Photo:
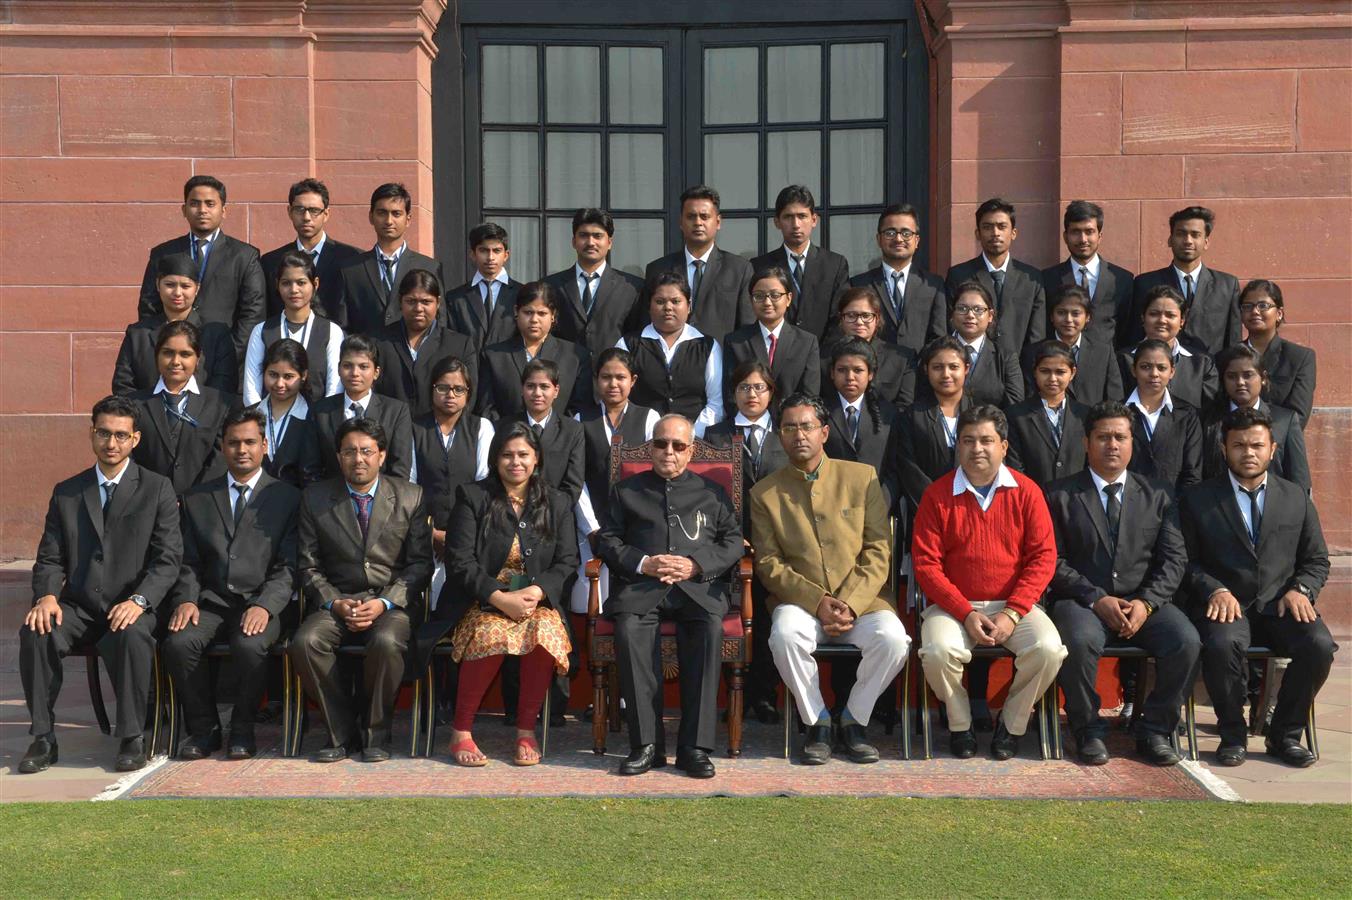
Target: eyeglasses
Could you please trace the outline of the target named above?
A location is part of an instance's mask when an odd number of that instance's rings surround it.
[[[919,232],[908,229],[902,229],[888,228],[877,232],[882,236],[890,240],[894,240],[899,237],[904,241],[908,242],[919,236]]]
[[[780,432],[784,435],[793,437],[800,433],[805,434],[812,434],[823,426],[817,422],[808,422],[800,424],[784,424],[780,426]]]
[[[990,311],[989,307],[983,305],[979,306],[973,305],[960,305],[954,307],[953,313],[959,316],[965,316],[970,315],[975,316],[979,316]]]
[[[872,323],[877,318],[877,314],[872,312],[847,312],[841,314],[841,318],[845,321],[865,324]]]
[[[757,302],[764,302],[768,300],[776,302],[790,294],[782,291],[757,291],[750,294],[751,298]]]
[[[763,394],[769,391],[769,386],[763,383],[743,383],[736,386],[736,392],[743,394]]]
[[[466,396],[470,392],[468,388],[462,385],[457,385],[435,384],[432,388],[434,394],[441,397],[449,395],[460,397]]]
[[[105,443],[114,442],[121,444],[125,443],[131,440],[134,435],[132,433],[121,431],[114,432],[103,428],[95,428],[94,433],[95,437],[100,441]]]
[[[1262,313],[1266,313],[1279,307],[1274,303],[1269,301],[1260,301],[1258,302],[1250,302],[1240,304],[1239,309],[1241,313],[1246,314],[1256,311]]]
[[[359,457],[363,459],[369,459],[377,455],[380,451],[375,448],[349,448],[339,451],[339,456],[346,460],[351,460]]]
[[[659,450],[665,450],[670,449],[678,453],[684,452],[691,447],[689,443],[681,441],[657,438],[653,438],[652,443],[653,447]]]
[[[290,209],[291,213],[303,218],[316,218],[326,212],[326,208],[313,207],[291,206]]]

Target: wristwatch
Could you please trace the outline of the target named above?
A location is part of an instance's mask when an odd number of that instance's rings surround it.
[[[150,604],[148,600],[145,596],[138,594],[133,594],[128,599],[139,607],[144,611],[148,611],[150,608]]]
[[[1300,582],[1296,582],[1293,589],[1300,593],[1308,599],[1313,599],[1314,593],[1312,589]]]

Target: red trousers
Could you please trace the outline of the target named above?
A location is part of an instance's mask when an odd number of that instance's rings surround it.
[[[457,731],[469,732],[482,701],[503,663],[504,655],[495,655],[478,659],[465,661],[460,664],[453,726]],[[555,664],[555,660],[543,646],[537,646],[532,652],[521,658],[520,692],[517,705],[517,729],[532,730],[552,680]]]

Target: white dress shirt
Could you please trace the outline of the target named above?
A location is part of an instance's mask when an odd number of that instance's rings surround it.
[[[231,500],[231,513],[235,514],[236,508],[241,500],[240,492],[235,488],[242,483],[247,489],[244,493],[242,501],[246,504],[250,500],[263,472],[261,466],[246,482],[239,482],[232,475],[228,477],[228,489]]]
[[[1228,472],[1233,494],[1246,529],[1252,536],[1253,530],[1251,518],[1250,498],[1246,491],[1235,477],[1233,472]],[[1265,472],[1261,481],[1258,486],[1259,492],[1257,499],[1261,528],[1261,518],[1265,510],[1266,490],[1269,475]]]
[[[702,437],[707,427],[724,419],[724,412],[722,391],[723,371],[721,347],[714,339],[705,366],[705,405],[694,422],[695,436]],[[639,337],[656,340],[663,351],[666,364],[669,368],[678,349],[683,342],[702,339],[705,335],[693,326],[687,323],[675,342],[670,345],[651,323],[645,327]],[[630,348],[622,335],[614,345],[629,352],[635,352],[637,348]]]
[[[960,496],[965,492],[971,492],[983,513],[988,510],[999,488],[1018,488],[1018,483],[1007,468],[1002,463],[999,468],[995,479],[989,490],[984,494],[969,482],[961,465],[955,470],[956,474],[952,493],[955,497]]]
[[[1119,502],[1124,501],[1128,482],[1128,473],[1125,469],[1114,479],[1110,482],[1100,477],[1092,468],[1088,468],[1089,472],[1097,490],[1100,503],[1106,515],[1107,510],[1108,498],[1105,487],[1110,484],[1118,484],[1123,487],[1119,495]]]
[[[1146,410],[1139,397],[1139,390],[1134,390],[1127,401],[1127,405],[1135,406],[1139,411],[1146,421],[1148,434],[1152,437],[1158,421],[1162,412],[1167,409],[1172,413],[1173,407],[1172,399],[1167,387],[1164,393],[1163,400],[1159,408],[1152,413]]]

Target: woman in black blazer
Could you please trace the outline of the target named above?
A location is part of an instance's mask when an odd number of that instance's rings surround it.
[[[839,340],[859,339],[869,343],[875,354],[878,369],[871,385],[882,401],[891,404],[899,410],[909,406],[915,399],[917,373],[916,355],[910,348],[887,342],[877,336],[884,317],[878,293],[872,287],[857,287],[844,290],[837,303],[837,317],[841,337],[822,346],[822,385],[830,387],[830,356]]]
[[[571,644],[562,617],[565,587],[579,560],[570,498],[546,485],[540,470],[541,448],[528,427],[517,421],[496,432],[490,447],[490,474],[481,483],[460,485],[448,525],[445,555],[447,586],[437,607],[439,634],[429,629],[431,642],[452,631],[453,659],[460,664],[451,752],[456,764],[478,768],[488,762],[473,740],[472,723],[484,696],[507,656],[520,657],[520,696],[517,704],[515,765],[530,766],[539,762],[540,754],[533,727],[555,673],[566,675]]]
[[[1294,411],[1262,400],[1261,395],[1269,378],[1259,351],[1244,345],[1231,345],[1217,355],[1217,366],[1220,373],[1223,395],[1206,413],[1204,421],[1204,445],[1203,478],[1222,476],[1228,469],[1223,447],[1222,421],[1231,408],[1255,408],[1266,412],[1272,420],[1271,432],[1276,449],[1268,470],[1310,492],[1312,482],[1306,447],[1299,417]]]
[[[1280,337],[1278,332],[1285,319],[1284,302],[1280,287],[1273,281],[1257,279],[1246,284],[1239,297],[1240,318],[1247,333],[1247,344],[1261,354],[1267,373],[1262,395],[1264,401],[1293,410],[1300,418],[1300,428],[1304,429],[1312,413],[1316,381],[1316,356],[1313,350]]]
[[[1125,396],[1116,354],[1111,343],[1100,343],[1096,337],[1085,332],[1093,317],[1088,293],[1081,287],[1072,284],[1064,287],[1052,298],[1049,316],[1051,328],[1050,337],[1063,343],[1070,349],[1075,372],[1068,394],[1071,399],[1089,407],[1106,400],[1120,402]],[[1039,344],[1026,345],[1021,354],[1021,362],[1025,377],[1025,392],[1029,399],[1037,392],[1034,377],[1034,356]]]
[[[976,281],[968,281],[959,286],[949,304],[949,323],[955,337],[965,345],[969,364],[964,390],[972,404],[987,404],[1004,408],[1019,402],[1024,398],[1023,376],[1017,354],[1005,351],[992,336],[996,318],[994,298],[984,285]]]
[[[1219,383],[1214,362],[1208,353],[1195,344],[1189,345],[1179,341],[1179,335],[1186,326],[1191,306],[1175,288],[1159,284],[1147,293],[1142,318],[1146,338],[1163,342],[1172,356],[1173,373],[1168,384],[1169,394],[1196,410],[1206,409],[1219,393]],[[1135,359],[1132,349],[1118,354],[1124,387],[1138,384],[1133,370]]]
[[[115,363],[111,393],[124,395],[153,389],[160,376],[156,359],[156,338],[161,328],[169,321],[186,321],[198,328],[202,349],[197,370],[199,383],[227,394],[236,393],[239,372],[233,337],[229,326],[215,322],[204,322],[195,306],[199,286],[196,265],[187,254],[169,254],[156,260],[156,286],[163,310],[128,326]]]
[[[1084,423],[1090,407],[1070,399],[1069,388],[1079,375],[1069,347],[1056,339],[1036,343],[1032,356],[1035,394],[1006,410],[1009,432],[1006,465],[1022,472],[1045,488],[1050,482],[1079,473],[1086,466],[1086,455]]]
[[[193,486],[223,474],[226,468],[221,446],[224,419],[238,405],[237,398],[197,384],[195,374],[202,350],[199,329],[185,321],[175,321],[162,326],[156,341],[155,348],[160,377],[153,390],[135,392],[131,397],[138,405],[138,428],[143,434],[132,455],[137,463],[169,479],[180,496]]]
[[[309,414],[308,355],[300,342],[287,338],[275,342],[265,351],[261,364],[264,397],[253,406],[264,413],[268,446],[263,467],[271,476],[301,489],[323,478],[324,469],[313,421]]]
[[[1147,338],[1132,351],[1133,361],[1131,371],[1136,388],[1127,399],[1127,405],[1135,407],[1138,414],[1133,421],[1133,453],[1128,469],[1162,481],[1178,494],[1202,480],[1202,427],[1197,410],[1171,393],[1170,386],[1175,372],[1174,359],[1170,345],[1160,340]]]
[[[480,360],[480,389],[475,409],[478,415],[500,422],[519,418],[524,410],[521,391],[522,373],[527,363],[536,358],[553,361],[558,367],[560,391],[553,407],[559,416],[590,406],[591,385],[589,379],[591,368],[588,350],[583,346],[556,338],[550,333],[557,319],[559,296],[554,286],[542,281],[525,284],[514,299],[516,335],[508,340],[485,347]]]
[[[965,381],[968,370],[964,345],[955,337],[941,337],[928,344],[921,352],[920,369],[926,385],[922,398],[902,413],[899,422],[898,447],[900,482],[907,505],[907,520],[914,515],[925,488],[955,467],[956,425],[958,416],[973,404],[965,393]]]
[[[783,397],[800,391],[817,396],[821,388],[820,353],[817,336],[788,322],[785,317],[793,298],[793,284],[788,272],[776,265],[755,271],[749,289],[750,303],[758,322],[736,329],[726,336],[723,347],[724,409],[731,409],[736,403],[734,392],[737,383],[730,374],[744,363],[756,361],[766,364],[773,377],[778,394]],[[769,355],[769,338],[774,340],[775,353],[772,360]]]
[[[837,344],[833,351],[830,374],[832,386],[824,402],[829,414],[829,432],[824,449],[828,457],[868,464],[877,470],[888,512],[893,512],[898,494],[896,409],[890,404],[881,403],[871,384],[876,370],[876,358],[870,345],[860,340],[853,339]]]

